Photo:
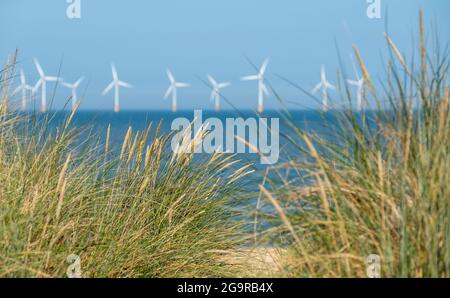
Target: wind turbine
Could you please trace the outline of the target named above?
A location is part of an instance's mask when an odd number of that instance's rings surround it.
[[[312,93],[315,93],[321,89],[322,89],[322,99],[323,109],[324,111],[328,111],[329,107],[328,102],[329,99],[328,94],[328,89],[330,89],[334,90],[336,88],[328,82],[326,76],[325,68],[322,64],[321,71],[321,82],[317,84],[313,90],[312,89]]]
[[[41,112],[46,112],[46,104],[47,106],[46,97],[46,83],[49,82],[56,82],[62,80],[58,77],[50,76],[46,76],[41,66],[36,58],[35,57],[34,62],[37,70],[40,76],[40,78],[34,87],[32,91],[34,94],[40,86],[42,94],[41,103]]]
[[[72,95],[72,110],[74,110],[75,109],[78,102],[76,90],[84,79],[84,77],[80,77],[75,83],[72,84],[65,82],[60,83],[65,87],[71,89]]]
[[[208,75],[208,79],[212,85],[213,88],[211,94],[210,99],[215,101],[215,111],[219,111],[220,109],[220,89],[222,89],[231,85],[231,83],[227,82],[222,83],[218,83],[212,76]]]
[[[349,57],[351,57],[353,69],[355,73],[356,80],[347,80],[349,84],[357,87],[357,111],[360,112],[362,108],[362,101],[364,89],[364,82],[365,84],[364,78],[360,78],[356,69],[352,56]]]
[[[188,87],[191,85],[189,84],[180,82],[176,82],[176,81],[173,75],[170,70],[171,69],[167,69],[167,75],[169,79],[170,83],[170,85],[163,99],[167,99],[171,94],[172,96],[172,111],[176,113],[177,107],[177,88],[183,88]]]
[[[258,82],[258,113],[262,113],[264,108],[263,107],[264,94],[268,96],[269,94],[264,82],[264,78],[267,67],[269,61],[267,58],[262,65],[257,75],[253,75],[242,77],[241,80],[248,81],[257,80]]]
[[[115,98],[114,105],[114,112],[118,112],[120,111],[119,102],[119,91],[120,87],[131,88],[132,88],[132,85],[128,83],[119,80],[116,68],[114,64],[111,64],[112,70],[113,81],[108,85],[102,93],[103,97],[105,95],[114,87],[115,91],[115,95],[114,100]]]
[[[27,95],[27,91],[32,91],[33,89],[34,88],[26,83],[25,75],[23,69],[21,69],[20,72],[20,78],[21,84],[13,91],[12,95],[14,95],[18,93],[18,92],[22,92],[21,108],[23,112],[26,108]]]

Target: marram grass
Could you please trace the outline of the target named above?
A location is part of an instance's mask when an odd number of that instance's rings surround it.
[[[8,112],[5,97],[1,105],[0,126],[0,277],[65,277],[69,264],[66,259],[72,254],[80,256],[82,277],[200,277],[233,275],[234,269],[224,262],[222,253],[235,248],[238,243],[239,227],[233,216],[230,205],[241,177],[246,175],[249,170],[229,171],[230,166],[236,167],[236,157],[218,154],[205,158],[196,158],[195,163],[191,154],[174,155],[167,147],[170,136],[161,135],[156,127],[150,127],[144,132],[135,132],[130,128],[118,153],[111,151],[109,141],[113,128],[109,128],[104,143],[87,139],[82,142],[74,142],[81,136],[69,126],[74,114],[55,130],[48,127],[51,116],[40,121],[32,120],[33,116],[25,116]],[[156,129],[156,135],[149,139],[151,129]],[[8,78],[3,76],[5,85]]]
[[[358,49],[354,48],[365,82],[364,97],[367,109],[360,114],[350,110],[334,111],[333,121],[324,120],[324,125],[334,141],[304,131],[293,126],[298,136],[292,140],[299,152],[285,166],[296,174],[280,184],[268,182],[260,187],[262,196],[268,204],[272,205],[279,216],[277,227],[269,229],[262,234],[282,235],[292,243],[281,262],[283,266],[283,276],[309,277],[367,277],[366,257],[374,254],[381,257],[381,277],[450,277],[450,117],[448,79],[449,66],[448,53],[441,55],[438,49],[427,52],[422,13],[420,19],[420,41],[418,62],[408,63],[395,44],[394,39],[385,34],[391,55],[386,68],[387,78],[378,85],[373,81]],[[342,101],[355,104],[348,85],[341,83]]]
[[[67,257],[72,254],[80,255],[82,277],[194,277],[219,276],[367,277],[366,257],[373,254],[381,256],[381,277],[450,277],[450,117],[448,80],[449,62],[447,53],[441,54],[438,46],[432,51],[427,51],[423,20],[421,15],[419,53],[417,61],[408,62],[396,45],[393,37],[385,36],[391,54],[386,65],[386,78],[380,83],[374,82],[360,52],[354,47],[360,70],[365,80],[363,102],[364,111],[360,113],[351,110],[333,111],[332,121],[323,120],[329,134],[326,138],[302,130],[292,124],[296,136],[290,138],[298,152],[289,152],[291,160],[277,169],[290,169],[290,175],[277,178],[265,176],[260,187],[260,203],[270,204],[274,213],[267,214],[272,224],[260,234],[242,235],[238,221],[229,207],[249,169],[247,164],[237,171],[235,157],[217,154],[207,158],[193,159],[193,154],[174,155],[166,149],[170,137],[157,133],[150,139],[151,126],[145,132],[135,132],[130,127],[117,153],[112,150],[109,141],[113,128],[108,128],[104,142],[86,141],[79,145],[77,131],[71,128],[72,114],[56,131],[48,130],[50,118],[38,123],[8,111],[8,87],[15,59],[0,74],[0,277],[64,277],[68,268]],[[354,99],[347,83],[340,82],[341,102],[354,106]],[[242,241],[254,236],[264,248],[238,250]],[[270,209],[259,206],[255,224],[265,219],[263,212]],[[195,146],[199,140],[183,142],[182,146]]]

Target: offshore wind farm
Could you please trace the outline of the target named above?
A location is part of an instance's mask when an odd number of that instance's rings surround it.
[[[352,0],[361,14],[350,14],[345,21],[339,12],[352,10],[353,5],[326,3],[324,15],[315,16],[313,12],[321,10],[321,3],[298,4],[291,0],[284,7],[276,8],[271,4],[263,8],[259,20],[251,12],[253,0],[242,5],[242,9],[231,9],[235,4],[212,4],[202,0],[196,4],[177,4],[190,12],[204,5],[206,10],[213,6],[223,12],[214,18],[198,12],[198,18],[176,12],[173,17],[178,22],[162,17],[173,0],[165,4],[142,4],[142,10],[118,4],[113,6],[112,16],[103,18],[100,25],[92,27],[89,22],[95,22],[88,14],[78,19],[66,19],[65,14],[66,4],[41,8],[36,3],[19,4],[40,14],[30,13],[30,19],[15,15],[23,28],[18,33],[10,34],[4,29],[2,47],[12,44],[20,45],[22,58],[18,67],[23,68],[29,85],[34,85],[39,78],[32,60],[37,57],[47,75],[63,77],[66,82],[72,83],[82,76],[86,78],[77,90],[81,110],[114,110],[114,91],[103,98],[99,96],[111,80],[110,62],[115,62],[122,80],[133,84],[133,89],[119,87],[120,110],[172,109],[172,97],[164,102],[163,97],[168,87],[166,69],[170,68],[178,81],[191,83],[191,87],[178,89],[177,111],[198,108],[214,109],[214,102],[209,101],[212,88],[204,75],[209,74],[221,81],[231,81],[233,85],[222,90],[221,109],[251,109],[257,111],[259,98],[258,81],[241,81],[240,77],[257,74],[265,59],[270,57],[265,83],[270,95],[263,94],[263,110],[280,109],[279,98],[291,109],[323,109],[322,90],[315,94],[316,99],[297,92],[296,88],[281,80],[279,75],[290,80],[310,93],[320,79],[318,73],[321,66],[325,64],[328,82],[337,87],[338,83],[336,72],[338,68],[336,46],[339,50],[348,75],[345,79],[356,80],[348,56],[351,51],[351,44],[356,43],[367,52],[366,57],[379,75],[382,70],[376,63],[381,55],[387,54],[379,45],[383,40],[383,20],[371,19],[366,16],[367,4]],[[56,82],[47,82],[47,99],[52,100],[51,109],[56,110],[63,108],[72,92],[58,83],[55,98],[50,98]],[[412,19],[392,19],[391,23],[393,30],[401,31],[397,23],[412,25]],[[98,14],[104,9],[103,3],[91,4],[88,12]],[[391,4],[394,10],[406,9],[409,16],[413,14],[411,7],[398,4]],[[55,31],[55,38],[39,37],[33,26],[43,33]],[[120,17],[132,13],[136,17],[127,24],[121,24]],[[45,16],[48,22],[33,25],[31,21]],[[337,96],[336,90],[327,89],[330,100]],[[283,11],[283,18],[277,18],[276,11]],[[275,18],[277,23],[260,21]],[[42,94],[40,89],[35,95],[41,100]],[[352,92],[357,92],[357,86],[350,85]],[[55,19],[62,8],[61,20]],[[50,26],[50,22],[57,23],[58,27]],[[17,71],[16,86],[20,83]],[[278,94],[272,94],[272,85]],[[15,48],[7,48],[10,53]]]
[[[72,83],[67,82],[61,77],[45,75],[42,67],[36,57],[34,62],[39,78],[33,88],[26,83],[24,70],[20,69],[20,82],[13,93],[14,96],[20,92],[21,111],[27,110],[27,104],[31,103],[31,100],[40,100],[41,105],[40,112],[47,112],[47,84],[51,82],[57,85],[58,83],[67,88],[71,92],[67,96],[72,101],[71,108],[75,109],[80,103],[77,90],[86,78],[82,75],[78,80]],[[256,111],[261,114],[264,110],[264,98],[269,96],[269,90],[266,84],[265,77],[269,61],[268,57],[263,62],[256,75],[249,75],[241,77],[240,80],[245,81],[257,81],[257,100]],[[132,84],[119,80],[118,72],[115,64],[111,63],[112,80],[101,93],[102,97],[106,95],[113,89],[114,99],[113,111],[117,113],[120,112],[120,88],[133,88]],[[165,71],[170,84],[163,98],[167,99],[171,97],[171,106],[172,112],[177,112],[178,93],[178,89],[191,87],[191,84],[177,81],[169,68]],[[211,90],[210,99],[213,103],[215,111],[220,111],[220,102],[223,95],[221,90],[232,85],[232,82],[217,82],[211,75],[207,74],[208,87]],[[324,65],[321,70],[321,81],[312,91],[313,94],[320,90],[322,91],[322,109],[326,112],[329,108],[329,98],[328,89],[336,89],[332,84],[327,81]],[[359,79],[356,81],[348,80],[349,85],[350,84],[358,87],[358,103],[360,103],[364,79]],[[40,99],[36,94],[39,90],[41,91]],[[209,108],[205,102],[205,109]],[[358,110],[360,110],[360,104],[358,104]],[[147,103],[150,107],[151,102]]]

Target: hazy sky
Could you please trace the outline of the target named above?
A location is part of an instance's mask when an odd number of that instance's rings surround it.
[[[185,109],[214,107],[209,100],[210,89],[201,81],[208,72],[219,80],[233,82],[232,86],[224,90],[224,95],[239,108],[255,108],[257,100],[257,82],[241,82],[239,77],[255,73],[246,57],[259,66],[266,57],[270,57],[267,79],[284,99],[299,103],[290,107],[317,107],[316,103],[279,78],[277,74],[287,77],[307,89],[311,89],[319,79],[320,64],[325,64],[331,83],[334,83],[337,64],[336,42],[350,70],[349,54],[353,43],[357,44],[374,76],[381,74],[381,54],[385,53],[383,34],[387,19],[391,36],[406,53],[411,53],[412,38],[417,37],[418,11],[421,6],[425,10],[427,25],[437,25],[442,42],[450,42],[450,0],[382,0],[382,18],[378,20],[367,18],[367,0],[306,0],[135,0],[131,1],[81,0],[81,19],[73,20],[66,17],[67,2],[63,0],[0,0],[0,57],[2,61],[17,47],[20,51],[20,65],[26,72],[28,80],[34,84],[38,75],[31,60],[37,56],[48,75],[56,75],[62,62],[61,75],[68,81],[74,81],[83,74],[87,79],[78,92],[83,96],[82,109],[112,109],[114,95],[101,96],[101,92],[111,80],[110,62],[115,61],[121,79],[135,85],[134,90],[123,89],[121,99],[122,109],[170,109],[170,100],[162,100],[169,83],[164,70],[170,66],[178,80],[191,83],[193,88],[179,90],[179,108]],[[59,87],[55,99],[57,108],[61,106],[69,96],[68,90]],[[266,107],[273,108],[279,106],[272,95],[266,102]],[[49,83],[49,94],[53,86]]]

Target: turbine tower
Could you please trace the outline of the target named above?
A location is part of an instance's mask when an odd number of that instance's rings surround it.
[[[364,78],[360,78],[356,69],[352,56],[349,57],[351,57],[353,69],[355,74],[356,80],[347,80],[349,84],[357,87],[357,110],[359,113],[362,109],[362,101],[364,89],[364,82],[365,84]]]
[[[268,96],[269,94],[267,89],[265,85],[264,78],[267,67],[269,61],[267,58],[262,65],[257,75],[253,75],[242,77],[241,80],[248,81],[257,80],[258,82],[258,113],[262,113],[264,109],[263,106],[264,95]]]
[[[172,96],[172,111],[175,112],[177,111],[177,88],[185,88],[190,86],[189,84],[176,81],[173,75],[169,69],[167,69],[167,75],[169,79],[170,83],[170,85],[163,99],[167,99],[171,94]]]
[[[34,88],[26,83],[25,75],[23,69],[21,69],[20,72],[20,78],[21,84],[13,91],[12,95],[14,95],[18,93],[18,92],[22,92],[21,106],[21,110],[24,111],[26,110],[27,95],[27,91],[32,91],[33,89]]]
[[[128,83],[119,80],[116,68],[114,64],[111,64],[112,70],[113,81],[108,85],[102,93],[103,96],[107,94],[113,87],[115,91],[114,96],[114,112],[117,112],[116,113],[120,111],[119,92],[120,87],[131,88],[132,88],[132,85]]]
[[[328,82],[326,76],[325,68],[322,64],[321,71],[321,82],[317,84],[313,90],[312,89],[312,93],[315,93],[321,89],[322,91],[322,101],[323,109],[325,112],[329,110],[329,106],[328,102],[329,100],[328,93],[328,89],[330,89],[334,90],[336,88]]]
[[[36,58],[35,57],[34,62],[37,70],[39,74],[40,78],[34,87],[32,91],[34,94],[40,86],[42,94],[41,101],[41,112],[46,112],[47,107],[46,94],[46,83],[49,82],[56,82],[62,80],[58,77],[50,76],[46,76],[41,66]]]
[[[75,83],[72,84],[65,82],[60,83],[65,87],[71,89],[72,95],[72,110],[76,110],[75,109],[78,103],[77,95],[76,90],[84,79],[84,77],[80,77]]]
[[[213,100],[214,100],[215,110],[215,111],[219,111],[220,109],[220,97],[221,97],[220,93],[220,89],[222,89],[231,85],[231,83],[227,82],[222,83],[218,83],[212,76],[208,75],[208,79],[212,85],[213,88],[211,94],[210,99]]]

